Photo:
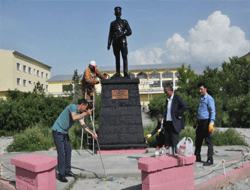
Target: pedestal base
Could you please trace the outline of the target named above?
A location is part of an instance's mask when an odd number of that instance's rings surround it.
[[[98,132],[100,148],[102,150],[113,150],[126,149],[135,148],[133,149],[142,148],[146,148],[147,146],[145,139],[143,135],[143,131],[141,113],[141,109],[139,93],[138,85],[139,83],[139,79],[130,79],[121,77],[111,79],[101,80],[102,85],[101,104],[100,111],[99,130]]]

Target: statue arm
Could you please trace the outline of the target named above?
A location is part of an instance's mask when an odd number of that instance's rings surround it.
[[[126,31],[123,33],[127,36],[130,36],[132,33],[132,31],[130,27],[128,22],[125,20],[126,27]]]
[[[112,24],[110,24],[110,28],[108,40],[108,51],[110,48],[110,46],[112,42],[113,38],[113,29]]]

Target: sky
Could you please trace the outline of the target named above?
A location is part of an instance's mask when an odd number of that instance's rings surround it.
[[[157,64],[175,64],[184,63],[186,67],[191,64],[191,68],[200,75],[206,66],[213,68],[220,68],[223,61],[229,62],[229,57],[237,56],[240,57],[250,52],[250,1],[237,0],[185,1],[181,0],[177,1],[144,1],[140,0],[128,1],[91,1],[77,0],[73,1],[65,0],[64,1],[52,0],[41,1],[37,0],[24,0],[14,1],[0,0],[0,49],[12,50],[17,51],[52,67],[51,72],[51,76],[58,75],[73,74],[75,69],[78,69],[78,73],[82,74],[92,60],[96,61],[98,67],[103,66],[115,66],[115,58],[113,54],[112,47],[108,52],[107,45],[110,23],[115,20],[114,7],[118,6],[122,7],[122,14],[121,18],[127,20],[132,30],[132,35],[127,37],[128,47],[128,70],[130,65]]]

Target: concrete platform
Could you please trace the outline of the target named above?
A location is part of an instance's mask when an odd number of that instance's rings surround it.
[[[141,172],[138,168],[138,159],[142,157],[149,157],[153,155],[155,150],[154,148],[148,148],[146,153],[126,154],[104,155],[102,157],[108,177],[114,176],[115,181],[103,182],[99,182],[99,178],[103,178],[105,177],[99,154],[94,156],[90,150],[77,151],[76,150],[72,151],[72,171],[75,173],[82,173],[87,179],[80,180],[75,183],[72,189],[79,190],[84,186],[84,189],[108,190],[113,189],[119,190],[120,189],[130,190],[141,189]],[[250,153],[250,148],[245,146],[223,146],[219,147],[214,147],[214,165],[205,168],[201,163],[194,163],[194,184],[198,187],[199,185],[224,174],[222,164],[213,170],[214,171],[204,172],[214,167],[223,160],[231,160],[241,155],[242,151],[246,153]],[[3,162],[6,166],[12,170],[15,170],[15,166],[10,163],[11,158],[29,154],[40,154],[57,157],[56,151],[38,151],[36,152],[19,152],[17,153],[13,152],[0,156],[0,162]],[[227,174],[232,171],[242,166],[242,159],[237,159],[225,164],[225,170]],[[64,190],[68,188],[70,184],[74,182],[73,177],[68,177],[69,183],[63,183],[57,180],[57,190]],[[15,174],[5,169],[4,170],[4,176],[10,180],[15,182]],[[201,153],[202,157],[202,161],[206,161],[207,146],[204,146]],[[244,165],[248,163],[250,159],[250,155],[245,157]]]

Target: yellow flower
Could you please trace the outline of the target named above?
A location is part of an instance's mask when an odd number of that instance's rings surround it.
[[[40,142],[37,143],[40,144]]]

